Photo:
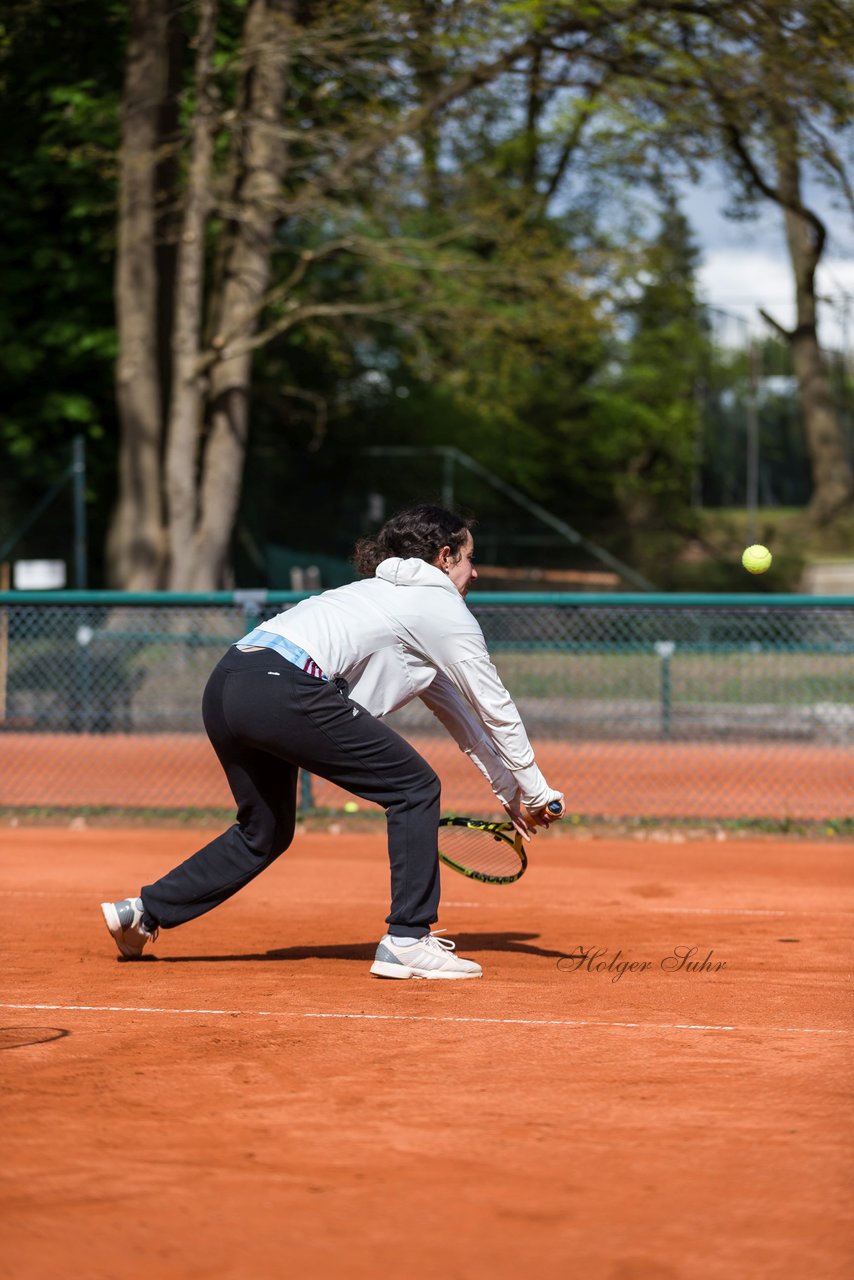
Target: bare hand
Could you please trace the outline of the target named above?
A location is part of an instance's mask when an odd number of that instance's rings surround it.
[[[536,824],[527,809],[522,804],[518,797],[509,803],[505,804],[504,808],[508,815],[515,830],[524,840],[529,841],[531,837],[536,834]]]

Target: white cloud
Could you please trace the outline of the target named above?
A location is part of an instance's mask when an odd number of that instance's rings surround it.
[[[758,312],[761,307],[787,328],[795,322],[794,285],[791,266],[785,254],[748,246],[711,248],[704,252],[698,276],[701,295],[708,304],[738,318],[733,321],[733,329],[757,335],[768,331]],[[822,344],[833,349],[850,349],[854,336],[854,259],[830,258],[821,263],[817,276],[818,295],[822,299],[819,309],[819,334]]]
[[[761,307],[787,328],[795,324],[794,283],[785,240],[782,210],[768,202],[759,202],[751,218],[740,220],[724,216],[730,192],[720,174],[707,172],[700,183],[687,187],[681,194],[681,205],[692,227],[701,255],[699,281],[701,293],[708,304],[736,317],[731,323],[733,336],[767,332],[767,327],[758,314]],[[825,190],[807,182],[806,198],[824,220],[828,233],[826,256],[817,274],[818,293],[824,300],[819,307],[819,337],[824,347],[851,352],[854,341],[854,242],[850,214],[834,206]]]

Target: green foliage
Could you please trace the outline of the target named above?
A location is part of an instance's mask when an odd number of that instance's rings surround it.
[[[692,493],[698,423],[695,386],[707,346],[702,311],[695,294],[696,251],[685,222],[671,196],[664,199],[659,229],[649,244],[637,246],[634,272],[615,301],[609,343],[585,390],[586,416],[575,415],[557,423],[557,449],[562,474],[578,478],[579,512],[586,530],[593,530],[613,549],[659,583],[662,562],[666,564],[693,526]]]
[[[788,27],[769,0],[746,0],[741,7],[475,0],[465,5],[378,0],[297,6],[285,115],[289,159],[268,304],[258,323],[271,334],[256,355],[245,490],[237,540],[240,574],[257,581],[265,540],[342,555],[370,519],[366,494],[381,493],[388,506],[443,489],[441,464],[429,453],[401,468],[365,458],[367,445],[456,446],[558,515],[646,568],[675,560],[681,538],[695,529],[694,492],[699,420],[697,384],[738,380],[744,372],[713,356],[694,288],[697,254],[667,184],[720,152],[720,113],[738,112],[762,156],[776,91],[816,126],[814,159],[831,164],[817,141],[850,116],[845,87],[837,75],[844,34],[831,0],[787,7]],[[7,181],[0,190],[0,268],[7,286],[0,304],[0,445],[16,468],[3,493],[12,522],[21,517],[66,465],[69,438],[81,430],[89,437],[94,549],[100,544],[113,496],[116,456],[113,368],[116,351],[112,293],[119,109],[128,6],[118,0],[17,0],[0,27],[0,108],[17,126],[6,135]],[[223,0],[216,44],[216,206],[208,226],[208,296],[214,297],[231,215],[229,173],[241,156],[240,41],[247,0]],[[496,80],[486,79],[384,146],[366,146],[476,64],[560,22],[563,34],[536,58],[530,51]],[[567,562],[566,548],[525,543],[526,530],[497,498],[460,476],[457,497],[477,509],[492,547],[508,562]],[[178,203],[195,96],[192,62],[196,5],[177,6],[175,112]],[[704,480],[723,501],[734,431],[707,432]],[[798,446],[783,404],[762,408],[768,445],[788,454]],[[661,227],[651,234],[641,204],[651,190],[661,205]],[[329,187],[324,180],[355,146],[363,157]],[[758,58],[774,72],[761,79]]]
[[[14,469],[3,467],[4,533],[8,534],[69,464],[70,438],[82,429],[100,447],[90,451],[90,478],[102,501],[93,507],[95,556],[102,536],[116,452],[107,442],[115,430],[112,384],[116,351],[112,307],[112,262],[115,210],[114,180],[125,5],[117,3],[68,4],[34,0],[11,5],[0,42],[0,112],[15,125],[4,133],[5,180],[0,189],[0,271],[5,285],[0,303],[0,371],[4,392],[0,413],[0,450],[14,461]],[[67,543],[68,515],[60,505],[35,530],[21,551],[61,553]]]

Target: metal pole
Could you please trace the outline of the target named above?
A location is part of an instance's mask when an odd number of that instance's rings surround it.
[[[758,535],[757,522],[759,469],[758,372],[758,345],[752,337],[749,342],[748,357],[749,362],[748,377],[746,487],[747,524],[746,541],[751,545],[756,543]]]
[[[87,529],[85,500],[86,474],[85,439],[83,435],[76,435],[73,441],[72,464],[73,505],[74,515],[74,551],[75,583],[76,589],[85,589],[87,585]]]
[[[841,314],[842,374],[840,385],[840,396],[842,404],[842,412],[845,443],[848,447],[848,460],[854,465],[854,436],[852,436],[852,422],[850,381],[852,370],[849,345],[849,311],[851,296],[845,291],[842,295]]]
[[[698,378],[694,387],[695,427],[693,445],[693,459],[691,485],[691,506],[696,509],[702,508],[702,469],[704,453],[704,427],[707,403],[707,391],[704,379]]]
[[[312,784],[312,775],[304,770],[300,770],[299,776],[300,780],[300,788],[299,809],[301,814],[311,814],[315,812],[315,807]]]
[[[7,693],[9,640],[8,635],[10,610],[4,606],[0,611],[0,721],[5,721],[7,712]],[[0,590],[7,592],[10,587],[10,564],[4,560],[0,565]]]
[[[671,736],[672,706],[671,660],[676,647],[675,642],[669,641],[657,641],[654,647],[660,661],[661,695],[661,738],[668,741]]]
[[[444,451],[443,456],[443,505],[449,510],[453,510],[454,504],[454,455],[449,451]]]

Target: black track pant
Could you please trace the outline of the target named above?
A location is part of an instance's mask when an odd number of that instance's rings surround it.
[[[308,675],[271,649],[244,653],[232,647],[214,669],[203,695],[203,716],[207,733],[222,765],[237,804],[237,823],[159,880],[141,890],[146,922],[166,929],[180,925],[219,905],[258,875],[289,846],[294,835],[298,768],[302,768],[386,809],[391,877],[391,910],[386,919],[392,935],[420,937],[437,921],[440,886],[437,849],[440,785],[435,772],[403,738],[349,699],[346,688]]]

